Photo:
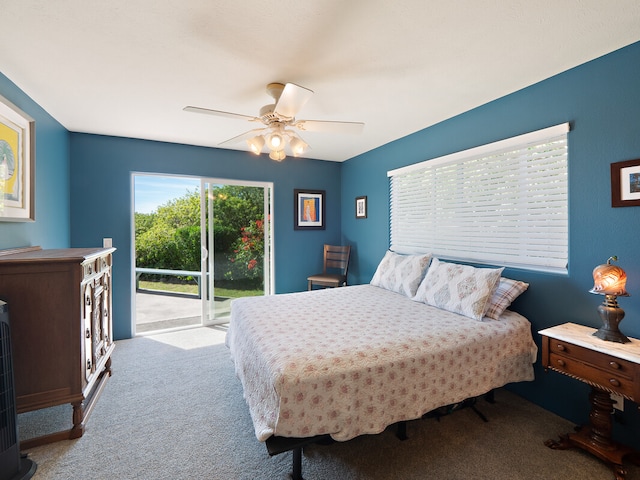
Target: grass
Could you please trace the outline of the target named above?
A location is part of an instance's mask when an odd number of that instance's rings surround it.
[[[139,288],[144,290],[163,291],[175,293],[183,293],[197,295],[198,293],[198,286],[194,283],[172,283],[148,281],[141,280],[139,283]],[[264,294],[263,290],[252,289],[244,290],[225,288],[215,287],[215,293],[216,297],[223,297],[236,298],[250,296],[260,296]]]

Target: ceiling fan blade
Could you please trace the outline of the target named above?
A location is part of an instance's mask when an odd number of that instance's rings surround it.
[[[239,119],[251,121],[259,121],[259,119],[255,117],[239,114],[223,111],[209,109],[200,107],[191,106],[187,106],[183,108],[184,111],[189,112],[205,114],[230,118],[234,118]]]
[[[295,122],[294,126],[304,131],[315,132],[335,133],[358,134],[362,132],[364,127],[364,123],[360,122],[321,121],[314,120],[301,120]]]
[[[292,83],[287,83],[284,88],[277,102],[274,110],[278,115],[289,118],[293,118],[312,96],[314,92],[311,90]]]
[[[232,138],[218,144],[220,146],[225,145],[229,145],[241,142],[249,139],[263,132],[266,128],[257,128],[259,129],[254,129]]]

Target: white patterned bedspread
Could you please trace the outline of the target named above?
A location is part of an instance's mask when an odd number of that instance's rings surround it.
[[[369,284],[271,296],[236,299],[232,303],[230,324],[226,339],[252,418],[257,438],[262,442],[272,435],[288,437],[307,437],[329,433],[334,440],[344,441],[362,434],[374,434],[399,421],[415,419],[436,408],[482,394],[511,382],[530,381],[534,378],[533,367],[537,354],[529,321],[515,312],[506,311],[500,319],[479,321],[413,301],[402,295]]]

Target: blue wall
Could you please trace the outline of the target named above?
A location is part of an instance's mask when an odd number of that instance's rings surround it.
[[[69,133],[56,121],[6,77],[0,73],[0,94],[35,120],[36,129],[35,136],[36,143],[35,150],[36,157],[35,180],[35,222],[0,222],[0,249],[27,246],[39,245],[43,248],[68,248],[70,243],[69,180]]]
[[[275,273],[276,293],[306,290],[306,276],[322,269],[322,243],[340,242],[341,214],[340,163],[289,158],[281,162],[274,162],[264,155],[258,156],[249,153],[141,140],[72,133],[71,141],[71,246],[101,246],[103,237],[111,237],[117,250],[114,256],[114,285],[113,298],[114,338],[129,338],[132,334],[132,298],[131,280],[132,276],[131,219],[132,203],[131,172],[148,172],[170,174],[181,174],[239,180],[274,182],[273,218],[276,268]],[[295,188],[326,190],[326,229],[317,231],[293,231],[293,192]]]
[[[389,244],[389,190],[386,172],[396,168],[564,122],[570,122],[569,145],[569,275],[565,276],[508,269],[504,275],[530,282],[530,288],[513,307],[531,320],[534,332],[566,321],[597,327],[601,325],[596,309],[603,297],[587,293],[592,285],[592,269],[615,254],[628,275],[627,287],[632,297],[618,299],[627,314],[620,329],[629,336],[640,337],[640,256],[638,237],[640,233],[640,207],[612,208],[610,197],[610,163],[640,158],[640,42],[583,65],[345,162],[342,171],[342,234],[357,250],[351,269],[353,283],[367,283]],[[553,373],[544,374],[538,363],[535,383],[514,386],[514,390],[535,402],[577,422],[584,420],[588,412],[587,386]],[[368,219],[354,219],[354,198],[361,195],[368,195]],[[628,405],[624,417],[631,425],[640,425],[637,410]],[[631,427],[623,429],[622,435],[640,445]]]

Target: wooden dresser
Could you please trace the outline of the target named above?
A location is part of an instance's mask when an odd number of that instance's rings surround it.
[[[23,441],[20,446],[24,449],[55,441],[80,437],[84,432],[86,422],[111,372],[111,355],[114,348],[111,309],[112,255],[114,248],[82,248],[42,250],[38,247],[0,251],[0,298],[8,303],[13,351],[17,414],[68,403],[74,406],[70,429]]]
[[[576,447],[584,449],[609,464],[618,480],[623,480],[627,474],[622,462],[625,457],[636,464],[640,464],[640,455],[632,449],[612,440],[612,421],[613,403],[610,394],[614,393],[636,403],[640,403],[640,340],[634,339],[624,344],[603,340],[592,335],[597,329],[571,323],[567,323],[543,330],[538,333],[542,335],[542,364],[544,368],[553,370],[589,384],[592,388],[590,396],[591,408],[589,423],[576,431],[561,436],[559,440],[549,440],[544,443],[550,448],[561,449]]]

